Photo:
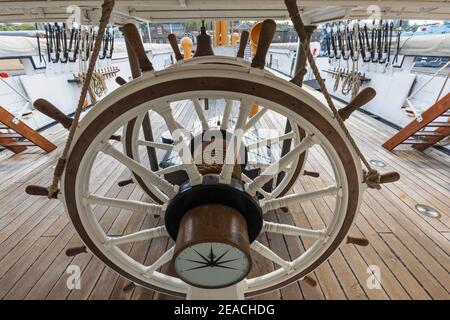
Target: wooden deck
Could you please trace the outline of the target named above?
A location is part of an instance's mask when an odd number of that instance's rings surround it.
[[[382,160],[388,166],[382,170],[398,170],[402,177],[399,182],[386,185],[381,191],[371,190],[366,193],[358,216],[350,234],[357,237],[365,236],[371,243],[366,247],[343,244],[332,257],[311,275],[319,282],[317,288],[301,282],[257,298],[272,299],[450,299],[450,157],[435,150],[422,153],[408,147],[401,147],[392,153],[386,151],[379,146],[396,131],[363,113],[357,113],[348,120],[349,127],[368,159]],[[80,245],[80,241],[59,202],[26,195],[23,189],[30,184],[49,185],[58,150],[47,155],[37,148],[31,148],[22,154],[14,155],[8,151],[0,152],[0,299],[166,299],[170,297],[139,287],[127,292],[122,291],[128,281],[106,267],[94,256],[88,253],[71,258],[64,255],[67,248]],[[141,190],[135,185],[119,188],[116,181],[130,178],[129,171],[105,157],[96,163],[96,171],[104,178],[95,185],[96,189],[112,197],[139,199],[143,197]],[[101,225],[112,234],[122,234],[161,223],[157,219],[97,205],[95,212],[100,218]],[[268,216],[272,220],[317,228],[324,224],[331,207],[328,201],[321,199],[307,202],[291,210],[291,214],[275,213]],[[301,177],[301,181],[295,188],[311,189],[327,184],[330,178],[329,169],[323,163],[322,153],[312,150],[305,169],[321,172],[320,178]],[[168,242],[165,238],[123,247],[137,259],[150,263],[167,248]],[[299,239],[270,234],[259,239],[274,248],[284,259],[294,255],[304,246]],[[66,285],[69,275],[65,272],[69,265],[78,265],[82,271],[81,290],[69,290]],[[380,268],[382,288],[378,289],[367,288],[368,266]],[[432,219],[419,214],[414,207],[416,203],[427,204],[439,210],[442,215],[441,219]],[[43,134],[60,147],[67,134],[59,125],[46,130]],[[256,259],[255,267],[260,271],[274,266],[266,260]],[[179,113],[183,123],[189,122],[192,113],[180,108]],[[267,125],[281,128],[282,124],[275,120]]]

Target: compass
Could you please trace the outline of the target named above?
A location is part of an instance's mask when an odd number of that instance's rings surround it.
[[[213,288],[217,288],[229,286],[240,281],[248,274],[250,263],[246,254],[238,248],[225,243],[215,242],[206,242],[193,245],[185,249],[179,253],[175,260],[175,269],[180,278],[189,283],[198,287]]]

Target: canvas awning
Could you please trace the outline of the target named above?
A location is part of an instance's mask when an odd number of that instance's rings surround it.
[[[36,38],[31,37],[17,36],[0,36],[0,59],[13,58],[20,58],[34,56],[38,56],[38,49],[37,42]],[[157,54],[159,52],[171,51],[171,48],[169,44],[145,43],[144,46],[145,50],[150,52],[153,54]],[[125,54],[126,50],[125,43],[118,41],[115,43],[114,54]],[[46,50],[46,44],[45,39],[40,39],[42,53],[45,54]]]
[[[263,18],[288,19],[287,11],[282,0],[206,0],[149,0],[145,1],[129,0],[116,0],[116,5],[114,13],[114,21],[119,24],[132,20],[163,21],[178,21],[188,19],[217,19],[221,18],[254,20]],[[302,13],[305,23],[312,24],[336,20],[351,19],[398,19],[403,18],[436,20],[450,18],[450,2],[446,0],[415,0],[411,1],[385,0],[370,1],[366,0],[307,0],[297,2]],[[103,1],[95,0],[68,1],[62,0],[27,0],[23,1],[0,0],[0,22],[47,21],[64,21],[71,16],[80,19],[82,23],[97,23],[99,16],[99,7]]]

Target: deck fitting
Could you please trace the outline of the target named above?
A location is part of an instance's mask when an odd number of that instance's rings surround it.
[[[416,204],[415,207],[416,210],[420,213],[428,217],[434,218],[437,219],[441,217],[441,214],[435,209],[429,206],[422,204]]]
[[[379,160],[377,160],[373,159],[369,161],[369,163],[377,167],[386,167],[386,164],[383,162]]]

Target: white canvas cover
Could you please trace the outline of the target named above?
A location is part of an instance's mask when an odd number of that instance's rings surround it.
[[[450,57],[450,34],[439,34],[435,35],[418,35],[405,37],[401,37],[400,44],[400,54],[407,56],[427,56]],[[271,48],[290,50],[297,50],[297,43],[276,43],[271,45]],[[396,39],[393,39],[391,52],[396,51]]]
[[[32,37],[16,36],[0,36],[0,59],[11,58],[18,58],[23,57],[38,56],[38,50],[37,39]],[[144,43],[145,51],[151,51],[152,53],[165,52],[172,49],[169,44]],[[123,41],[116,41],[114,45],[114,53],[126,53],[125,45]],[[40,39],[41,52],[45,57],[46,53],[46,43],[45,39]]]

